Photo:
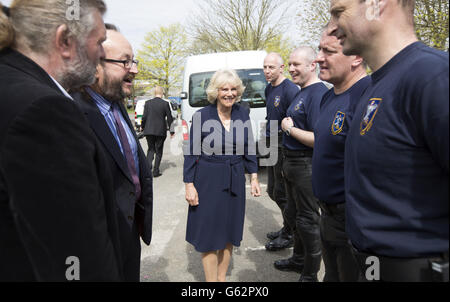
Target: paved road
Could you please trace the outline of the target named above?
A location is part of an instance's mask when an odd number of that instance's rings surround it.
[[[182,181],[183,158],[181,149],[182,143],[181,132],[178,126],[176,136],[172,141],[169,137],[166,141],[161,168],[162,176],[154,180],[154,193],[153,234],[151,246],[142,245],[141,282],[203,282],[204,278],[201,261],[201,256],[185,239],[188,206],[184,198],[184,185]],[[233,282],[294,282],[298,280],[299,274],[292,272],[282,272],[277,270],[272,266],[275,260],[291,257],[292,249],[276,252],[268,252],[263,248],[267,242],[266,233],[280,229],[282,219],[280,211],[274,202],[270,199],[265,191],[267,187],[267,178],[264,168],[260,173],[260,181],[262,186],[263,196],[254,199],[247,191],[247,201],[243,240],[240,247],[234,249],[227,280]],[[146,153],[147,147],[145,137],[140,142]],[[322,278],[323,272],[323,267],[318,277]]]

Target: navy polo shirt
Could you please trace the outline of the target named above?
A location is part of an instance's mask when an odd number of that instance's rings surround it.
[[[319,114],[321,101],[323,96],[329,89],[321,82],[303,88],[287,110],[287,117],[291,117],[294,123],[294,127],[310,132],[314,131],[314,126],[317,121]],[[300,151],[312,150],[313,149],[301,143],[294,138],[283,133],[283,145],[286,149]]]
[[[372,83],[363,95],[355,113],[353,123],[346,142],[345,171],[346,197],[346,231],[355,247],[362,251],[384,256],[399,257],[424,257],[437,255],[449,249],[449,54],[430,48],[419,41],[408,46],[372,75]]]
[[[289,107],[296,97],[300,91],[300,88],[288,79],[286,79],[279,85],[274,87],[272,84],[267,85],[265,92],[267,113],[266,121],[267,119],[266,136],[270,138],[270,121],[274,120],[278,121],[278,130],[274,133],[278,133],[281,129],[281,124],[282,120],[286,117],[286,112]]]
[[[344,163],[345,147],[345,143],[347,136],[353,117],[355,108],[359,101],[362,94],[368,86],[370,82],[370,77],[364,77],[346,91],[340,94],[335,94],[334,89],[330,89],[324,96],[321,102],[320,109],[320,114],[314,129],[315,141],[312,165],[312,179],[313,191],[316,197],[323,202],[330,204],[335,204],[345,202]]]

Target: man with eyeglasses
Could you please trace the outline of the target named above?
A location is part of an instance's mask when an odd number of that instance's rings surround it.
[[[137,138],[123,103],[124,98],[129,97],[132,92],[133,80],[138,72],[137,68],[138,62],[133,59],[133,51],[131,45],[126,39],[114,26],[106,24],[107,32],[107,38],[103,45],[105,56],[97,66],[96,81],[92,86],[84,88],[79,92],[73,94],[74,98],[87,118],[98,139],[104,147],[114,184],[116,208],[118,216],[119,235],[121,244],[124,277],[125,281],[140,282],[140,256],[141,252],[140,237],[148,245],[150,244],[152,228],[152,202],[153,196],[151,172],[144,153]]]

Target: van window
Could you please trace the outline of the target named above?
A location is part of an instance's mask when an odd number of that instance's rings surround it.
[[[265,97],[265,93],[264,93],[267,83],[262,69],[247,69],[245,70],[236,70],[243,83],[246,88],[242,97],[242,101],[249,102],[251,108],[261,108],[266,106]],[[210,104],[207,99],[206,90],[209,84],[211,78],[215,72],[208,72],[204,73],[199,73],[190,75],[189,88],[189,103],[191,107],[204,107]]]

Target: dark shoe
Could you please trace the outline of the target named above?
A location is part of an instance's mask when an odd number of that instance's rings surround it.
[[[293,238],[292,236],[288,236],[285,238],[282,237],[284,236],[280,236],[274,240],[271,241],[265,245],[266,250],[271,251],[276,251],[281,250],[287,248],[293,247]]]
[[[279,260],[275,261],[274,264],[275,268],[282,271],[293,271],[298,273],[302,273],[303,269],[303,262],[295,262],[292,256],[291,258]]]
[[[273,240],[274,240],[280,236],[283,230],[283,229],[278,230],[280,231],[267,233],[267,235],[266,235],[268,239]]]
[[[301,275],[301,276],[298,282],[318,282],[317,275]]]
[[[304,265],[302,274],[299,280],[299,282],[318,282],[317,275],[320,269],[321,261],[321,252],[314,254],[306,254],[304,258]]]
[[[156,178],[162,176],[162,173],[158,172],[153,172],[153,177]]]
[[[276,232],[271,232],[266,235],[268,239],[273,240],[281,236],[285,238],[292,235],[292,233],[286,226]]]

